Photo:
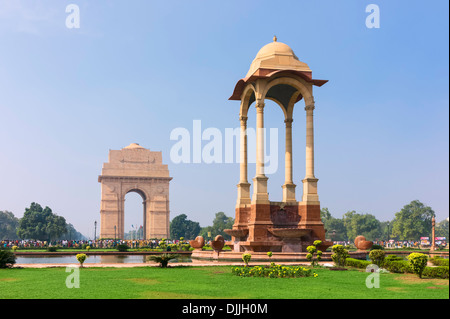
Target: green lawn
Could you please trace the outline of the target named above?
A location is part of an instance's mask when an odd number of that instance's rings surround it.
[[[333,299],[337,298],[360,299],[368,298],[373,299],[421,298],[440,299],[449,299],[449,280],[435,279],[419,279],[413,275],[389,274],[380,274],[380,288],[367,289],[365,282],[368,273],[357,270],[337,271],[321,268],[313,270],[320,276],[316,277],[294,278],[245,278],[232,275],[230,266],[216,266],[212,267],[176,267],[165,269],[154,267],[124,268],[80,268],[80,288],[67,288],[65,282],[69,274],[65,268],[48,268],[0,269],[0,299],[20,299],[24,298],[35,299],[45,298],[79,299],[89,298],[116,299],[160,299],[164,298],[177,299],[235,298],[254,299]]]

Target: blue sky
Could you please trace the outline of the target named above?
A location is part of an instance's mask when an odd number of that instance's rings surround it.
[[[324,87],[315,88],[315,169],[321,206],[327,207],[336,218],[351,210],[372,214],[382,221],[391,219],[403,206],[416,199],[434,208],[439,221],[449,216],[449,21],[447,1],[234,1],[140,1],[96,0],[48,1],[0,0],[0,210],[10,210],[19,218],[32,201],[50,207],[84,234],[93,238],[94,221],[100,219],[100,184],[96,181],[110,149],[120,149],[134,142],[155,151],[161,151],[173,178],[170,188],[171,219],[182,212],[203,226],[210,225],[216,212],[223,211],[233,218],[239,172],[239,164],[173,164],[168,156],[175,142],[168,139],[173,128],[182,127],[192,131],[193,120],[201,120],[202,128],[213,127],[220,129],[239,127],[239,102],[228,100],[237,81],[245,76],[258,50],[272,40],[273,35],[291,47],[299,58],[311,67],[314,78],[330,80]],[[283,155],[284,141],[283,115],[273,103],[265,103],[265,126],[279,128],[279,170],[268,177],[270,200],[281,200],[281,186],[284,181]],[[301,181],[304,177],[305,113],[300,102],[294,114],[293,139],[294,181],[297,185],[297,199],[301,198]],[[141,201],[136,193],[126,196],[126,225],[142,224]],[[76,3],[80,9],[80,29],[68,29],[65,24],[67,4]],[[373,3],[380,7],[380,29],[366,28],[366,6]],[[255,110],[250,111],[249,127],[255,124]],[[249,180],[255,175],[254,165],[249,165]]]

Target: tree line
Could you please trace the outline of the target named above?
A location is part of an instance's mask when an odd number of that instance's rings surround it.
[[[326,230],[326,238],[335,241],[353,241],[357,236],[362,235],[368,240],[374,241],[381,240],[418,241],[422,237],[431,237],[432,227],[432,218],[436,214],[430,207],[425,205],[418,200],[414,200],[403,207],[400,211],[396,213],[393,219],[389,221],[381,221],[371,214],[362,214],[355,211],[349,211],[340,218],[333,217],[328,208],[321,208],[321,218]],[[212,239],[221,234],[227,240],[232,238],[222,230],[232,228],[235,219],[226,216],[224,212],[218,212],[215,216],[212,225],[202,228],[198,222],[188,220],[186,214],[182,214],[175,217],[170,224],[170,233],[172,239],[177,239],[181,237],[188,239],[193,239],[197,236],[201,235],[206,239]],[[435,236],[448,238],[449,234],[449,221],[447,219],[436,223]]]
[[[365,236],[367,240],[386,240],[391,239],[403,241],[417,241],[422,237],[431,237],[431,221],[436,212],[419,201],[415,200],[405,206],[389,221],[379,221],[373,214],[362,214],[355,211],[349,211],[340,218],[333,217],[328,208],[321,208],[321,218],[326,230],[326,238],[335,241],[353,241],[356,236],[361,235]],[[0,211],[0,239],[18,239],[55,240],[65,239],[70,240],[83,240],[87,238],[77,231],[72,224],[67,223],[64,217],[54,214],[48,206],[44,208],[39,204],[33,202],[25,211],[23,218],[16,218],[10,211]],[[233,228],[234,218],[226,216],[225,212],[217,212],[211,226],[201,227],[199,223],[188,219],[186,214],[181,214],[173,218],[170,224],[170,237],[175,240],[183,236],[186,240],[193,239],[200,235],[207,239],[213,239],[218,235],[222,235],[226,241],[232,238],[223,230]],[[436,223],[436,237],[445,237],[448,241],[449,231],[449,221],[446,219]]]
[[[388,221],[379,221],[373,214],[360,214],[354,211],[350,211],[344,214],[342,218],[337,218],[333,217],[327,208],[321,209],[321,215],[322,221],[327,232],[326,236],[334,241],[353,241],[357,235],[361,235],[365,236],[367,240],[387,240],[391,239],[401,241],[418,241],[422,237],[431,237],[432,229],[432,218],[435,214],[431,207],[425,205],[418,200],[414,200],[403,207],[400,211],[396,213],[393,219]],[[435,236],[448,238],[449,234],[449,221],[446,219],[439,222],[436,221]]]
[[[13,213],[8,211],[0,211],[0,239],[7,239],[11,240],[22,239],[31,239],[45,241],[50,241],[63,239],[74,240],[82,240],[86,238],[76,230],[72,224],[66,222],[66,218],[56,215],[47,205],[44,209],[40,204],[34,202],[26,209],[22,218],[15,217]]]
[[[211,226],[203,227],[200,226],[199,222],[188,220],[186,214],[181,214],[173,218],[170,224],[170,235],[172,239],[178,239],[183,236],[186,239],[194,239],[198,236],[202,236],[206,239],[214,239],[218,235],[222,235],[225,240],[230,240],[231,236],[225,233],[223,229],[231,229],[234,223],[234,218],[226,216],[225,212],[217,212]]]

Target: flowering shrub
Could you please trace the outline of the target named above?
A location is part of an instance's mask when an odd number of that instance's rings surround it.
[[[92,248],[90,246],[86,246],[86,250],[88,251]]]
[[[18,248],[18,246],[14,246],[16,245],[12,246],[12,249],[14,253]]]
[[[272,263],[270,267],[266,268],[261,266],[247,267],[232,267],[232,273],[235,275],[245,277],[257,277],[280,278],[286,278],[307,277],[311,276],[318,277],[318,275],[307,268],[300,266],[287,266],[277,265]]]
[[[79,263],[80,263],[80,267],[83,267],[83,264],[87,257],[86,254],[77,254],[76,257]]]

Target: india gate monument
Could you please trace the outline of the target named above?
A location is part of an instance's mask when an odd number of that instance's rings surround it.
[[[144,239],[169,237],[169,183],[172,178],[169,175],[168,167],[162,163],[162,153],[148,150],[137,143],[133,143],[120,150],[110,150],[108,162],[103,164],[102,172],[98,179],[101,184],[101,201],[100,214],[101,219],[100,238],[124,238],[124,213],[125,195],[130,192],[137,192],[143,198],[143,221]]]
[[[302,252],[317,239],[322,241],[320,249],[324,251],[333,243],[325,241],[325,231],[320,215],[320,205],[317,186],[318,182],[314,170],[314,112],[315,106],[313,87],[320,87],[328,81],[312,79],[312,72],[308,65],[300,60],[289,46],[280,42],[274,37],[273,41],[260,49],[252,63],[248,72],[244,78],[238,81],[230,100],[240,101],[239,115],[240,125],[240,177],[237,187],[237,196],[235,222],[232,229],[225,230],[232,238],[228,245],[232,247],[234,252],[250,251],[255,252]],[[283,192],[282,198],[271,202],[267,189],[268,181],[264,168],[264,112],[266,99],[274,101],[284,115],[285,137],[285,180],[282,186]],[[292,145],[302,141],[292,139],[293,111],[298,102],[302,103],[306,117],[306,161],[305,174],[302,181],[303,193],[299,201],[296,196],[293,172],[295,161],[292,156]],[[247,115],[252,103],[256,109],[256,170],[253,180],[253,191],[251,195],[247,166]]]

